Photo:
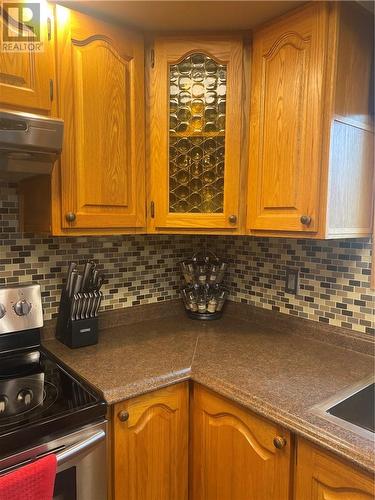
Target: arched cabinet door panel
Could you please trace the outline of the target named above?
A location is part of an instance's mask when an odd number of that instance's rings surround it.
[[[193,404],[193,454],[194,458],[192,467],[193,487],[193,500],[262,500],[266,499],[288,500],[290,488],[289,482],[291,449],[290,436],[288,432],[242,408],[204,389],[195,384]],[[281,449],[276,448],[274,442],[277,438]]]
[[[296,499],[301,500],[374,500],[375,496],[375,486],[373,478],[359,471],[351,465],[337,458],[302,439],[298,439],[297,452],[296,485]]]
[[[115,229],[145,227],[144,150],[143,65],[143,40],[141,36],[58,6],[57,7],[58,37],[58,64],[60,91],[59,100],[61,117],[65,120],[65,133],[64,148],[61,160],[61,211],[62,227],[66,229]]]
[[[322,135],[318,133],[322,127],[322,114],[324,102],[324,92],[326,47],[328,32],[328,14],[325,6],[313,5],[279,20],[255,33],[253,40],[250,134],[250,160],[248,210],[248,226],[250,230],[268,230],[316,232],[318,228],[318,213],[322,142]],[[309,216],[309,224],[300,221],[303,216]]]
[[[187,500],[188,490],[187,478],[188,470],[188,384],[182,383],[141,396],[115,405],[113,417],[114,429],[114,500]]]

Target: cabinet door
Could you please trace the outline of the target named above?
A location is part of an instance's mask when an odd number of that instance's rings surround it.
[[[290,435],[274,424],[254,415],[238,406],[207,391],[196,385],[194,389],[193,424],[193,500],[221,500],[225,499],[236,500],[288,500],[290,488],[290,458],[291,454]],[[279,438],[281,449],[277,449],[274,444],[274,438]]]
[[[343,463],[342,461],[334,458],[331,455],[299,438],[298,443],[297,461],[296,480],[296,494],[295,498],[299,500],[373,500],[375,496],[374,482],[372,478],[358,471],[348,464]]]
[[[187,500],[188,490],[187,478],[188,474],[188,386],[185,382],[117,404],[114,409],[114,500]]]
[[[151,169],[151,224],[153,229],[173,228],[178,229],[206,228],[211,229],[236,229],[238,225],[240,170],[241,98],[242,78],[242,41],[231,39],[214,40],[210,39],[158,39],[154,46],[154,63],[151,72],[151,116],[150,125],[151,147],[150,155]]]
[[[322,2],[312,2],[308,6],[282,18],[255,33],[253,41],[250,134],[250,161],[248,199],[248,226],[250,230],[292,231],[317,232],[319,224],[319,188],[321,172],[323,93],[325,71],[328,22],[327,6]]]
[[[54,86],[53,65],[53,46],[52,16],[51,7],[44,2],[32,4],[33,14],[40,31],[35,31],[27,37],[27,27],[16,22],[21,22],[23,18],[29,19],[31,15],[26,12],[27,4],[23,7],[21,2],[12,5],[3,6],[0,21],[0,28],[3,33],[3,46],[0,52],[0,104],[27,111],[50,112],[52,96],[50,85]],[[16,45],[20,50],[28,39],[33,46],[34,50],[14,51]],[[26,41],[21,40],[25,35]]]
[[[62,227],[74,229],[110,229],[133,228],[145,225],[144,150],[144,81],[143,60],[144,54],[142,37],[136,34],[64,8],[57,5],[58,39],[58,72],[60,113],[65,122],[64,145],[61,161],[61,179]]]

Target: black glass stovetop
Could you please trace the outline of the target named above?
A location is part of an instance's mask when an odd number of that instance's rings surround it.
[[[11,450],[29,447],[41,442],[49,440],[51,436],[69,431],[104,417],[106,412],[106,402],[88,386],[67,372],[61,364],[41,348],[35,348],[16,352],[0,354],[0,457],[8,454]]]

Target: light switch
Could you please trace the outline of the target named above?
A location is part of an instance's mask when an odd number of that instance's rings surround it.
[[[286,273],[286,278],[285,291],[286,293],[295,294],[295,296],[298,292],[299,280],[299,270],[297,269],[287,268]]]

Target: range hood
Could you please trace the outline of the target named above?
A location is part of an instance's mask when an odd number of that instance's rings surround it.
[[[53,119],[38,115],[26,113],[4,110],[0,110],[0,177],[3,177],[17,180],[35,175],[51,173],[54,163],[61,152],[63,135],[63,120],[53,118]]]

